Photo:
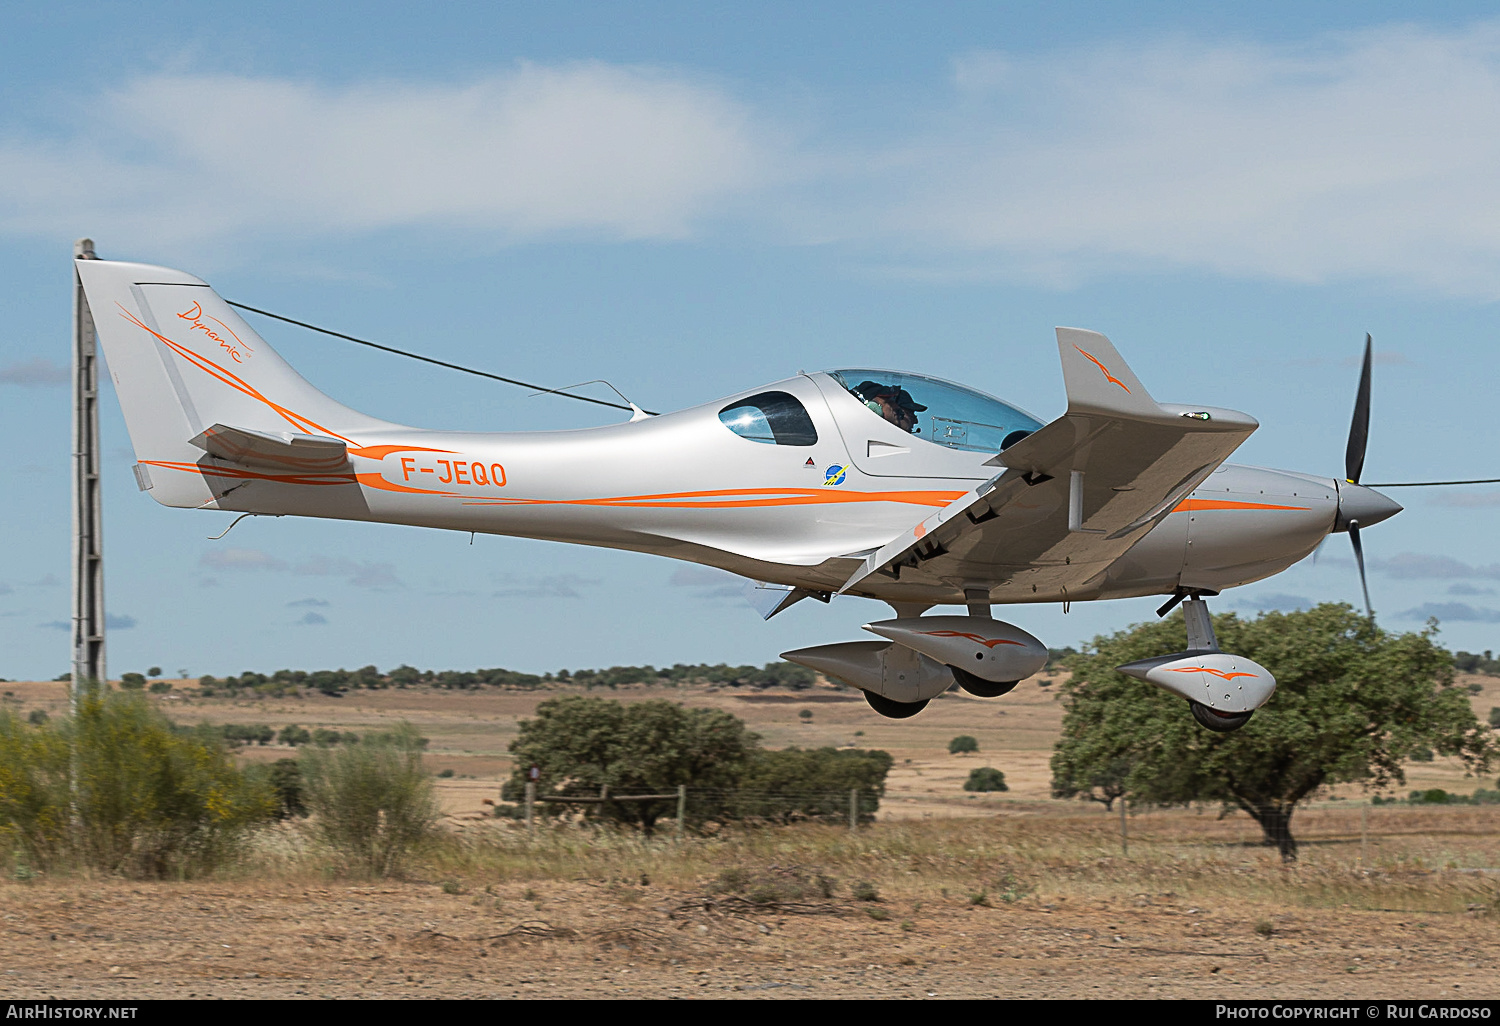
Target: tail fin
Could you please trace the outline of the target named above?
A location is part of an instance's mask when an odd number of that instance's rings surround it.
[[[152,266],[111,261],[79,260],[76,264],[138,460],[138,479],[164,505],[197,506],[213,500],[213,493],[198,474],[151,474],[150,467],[200,464],[208,451],[223,459],[219,443],[209,443],[228,429],[271,437],[264,445],[307,439],[350,442],[345,433],[392,426],[336,403],[300,376],[204,281],[182,272]]]

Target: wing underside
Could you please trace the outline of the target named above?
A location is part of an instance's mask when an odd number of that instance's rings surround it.
[[[1100,591],[1110,566],[1165,517],[1259,425],[1252,417],[1229,410],[1159,404],[1150,397],[1104,335],[1060,327],[1057,334],[1069,399],[1068,413],[998,455],[992,462],[1006,469],[867,557],[839,591],[887,597],[895,583],[915,600],[959,603],[983,590],[996,602],[1088,599]]]

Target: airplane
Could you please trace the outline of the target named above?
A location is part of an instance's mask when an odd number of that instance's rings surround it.
[[[1183,604],[1189,648],[1119,667],[1186,700],[1193,718],[1209,731],[1235,731],[1271,698],[1277,684],[1268,669],[1218,646],[1204,598],[1276,574],[1307,556],[1331,533],[1349,533],[1364,577],[1359,531],[1399,513],[1402,506],[1359,482],[1369,419],[1369,338],[1343,480],[1224,462],[1259,424],[1244,412],[1155,401],[1104,334],[1073,328],[1056,329],[1068,410],[1050,424],[974,388],[919,374],[869,368],[805,373],[682,410],[655,416],[635,408],[628,422],[580,430],[492,433],[428,430],[386,422],[345,407],[303,379],[205,282],[180,270],[83,257],[75,264],[135,450],[137,485],[166,506],[400,524],[634,550],[711,566],[745,577],[766,619],[805,599],[853,595],[886,602],[896,616],[865,625],[879,640],[833,643],[782,655],[859,688],[877,714],[905,719],[955,684],[976,697],[999,697],[1046,664],[1048,648],[1024,629],[993,618],[993,606],[1168,595],[1160,614]],[[964,605],[965,615],[924,615],[941,605]]]

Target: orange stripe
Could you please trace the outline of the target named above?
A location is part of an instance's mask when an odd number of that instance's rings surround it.
[[[539,499],[505,498],[467,502],[468,505],[574,505],[631,508],[739,508],[890,501],[911,504],[944,507],[965,492],[892,492],[825,491],[813,489],[728,489],[711,491],[580,499]],[[720,501],[710,501],[718,497],[725,497]]]
[[[386,445],[376,445],[378,446],[350,447],[348,450],[350,454],[373,460],[381,460],[394,452],[434,452],[449,453],[454,451],[450,450],[416,446]]]
[[[331,436],[349,444],[350,440],[326,427],[272,401],[247,382],[205,357],[181,345],[152,329],[121,305],[117,303],[123,317],[154,336],[198,368],[221,382],[267,405],[295,427],[304,432],[313,429],[318,433]]]
[[[972,640],[985,647],[991,649],[999,645],[1012,645],[1020,647],[1025,647],[1023,643],[1017,641],[1005,639],[995,639],[987,640],[980,635],[968,632],[946,630],[944,631],[930,631],[918,632],[926,635],[940,637],[962,637]]]
[[[1172,512],[1219,510],[1276,510],[1307,511],[1311,507],[1223,500],[1197,499],[1185,499]]]

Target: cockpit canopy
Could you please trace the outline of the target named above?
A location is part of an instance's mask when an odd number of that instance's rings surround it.
[[[999,452],[1043,426],[1038,420],[1008,404],[976,390],[939,379],[914,374],[880,370],[847,369],[827,372],[873,413],[901,429],[930,442],[962,450]]]

